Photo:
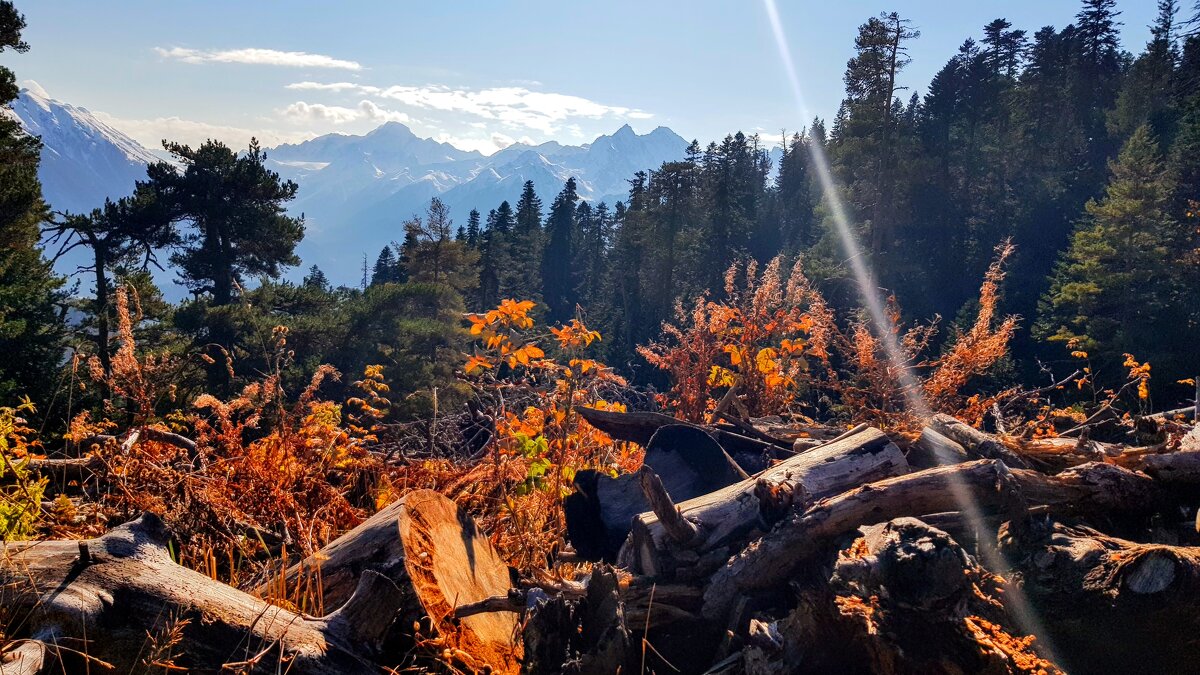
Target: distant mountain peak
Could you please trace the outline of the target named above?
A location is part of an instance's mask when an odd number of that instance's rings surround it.
[[[11,111],[26,132],[42,139],[43,149],[39,173],[46,199],[54,209],[81,212],[101,206],[106,198],[118,198],[132,193],[135,181],[145,178],[147,165],[159,160],[153,153],[128,136],[105,123],[85,108],[56,100],[37,82],[26,80],[16,100],[10,104]]]

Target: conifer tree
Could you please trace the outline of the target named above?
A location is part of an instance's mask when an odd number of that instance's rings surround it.
[[[549,310],[547,320],[551,323],[563,322],[570,318],[574,310],[577,298],[573,282],[572,265],[573,237],[576,227],[575,217],[576,203],[579,199],[574,177],[570,177],[552,204],[546,221],[545,232],[546,242],[541,261],[542,296]]]
[[[532,180],[524,182],[521,195],[517,203],[512,243],[512,250],[523,256],[537,256],[542,250],[544,245],[542,227],[542,202],[536,193],[534,184]],[[522,264],[512,273],[512,294],[523,298],[539,302],[542,296],[541,268],[539,259],[538,264]]]
[[[331,291],[331,286],[325,273],[315,264],[310,267],[308,274],[303,278],[302,283],[303,286],[325,292]]]
[[[389,245],[382,248],[372,269],[370,286],[374,286],[386,283],[398,281],[397,267],[399,263],[394,255],[392,246]]]
[[[242,285],[246,275],[277,277],[284,268],[299,264],[295,248],[304,235],[303,220],[286,215],[285,204],[295,197],[298,187],[294,182],[284,180],[265,166],[266,156],[256,139],[252,139],[246,153],[236,153],[221,142],[209,140],[197,148],[164,141],[164,147],[183,167],[182,171],[166,161],[151,165],[148,170],[148,180],[140,187],[155,203],[155,212],[165,221],[186,223],[178,249],[170,258],[179,269],[181,281],[194,292],[211,294],[212,304],[219,307],[232,303],[236,287]]]
[[[1087,202],[1084,217],[1058,267],[1044,301],[1036,333],[1052,341],[1066,342],[1097,353],[1112,363],[1124,352],[1137,352],[1144,360],[1158,355],[1151,350],[1165,346],[1154,336],[1166,334],[1162,321],[1176,291],[1177,275],[1170,264],[1180,243],[1180,230],[1167,210],[1172,188],[1170,178],[1148,126],[1143,125],[1134,132],[1110,167],[1111,177],[1103,198]]]
[[[39,227],[48,217],[37,175],[41,145],[40,141],[24,133],[15,118],[0,112],[0,355],[0,398],[10,398],[17,394],[31,395],[39,403],[48,399],[55,379],[53,373],[62,357],[65,326],[61,306],[65,303],[64,280],[53,273],[49,262],[44,260],[38,247]],[[26,23],[9,0],[0,0],[0,53],[10,49],[20,54],[29,48],[20,38]],[[0,65],[0,106],[6,106],[18,93],[13,72]]]
[[[464,237],[467,246],[473,249],[478,249],[480,245],[481,223],[479,210],[473,208],[469,214]]]

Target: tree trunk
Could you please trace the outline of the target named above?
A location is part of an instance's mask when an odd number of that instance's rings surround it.
[[[112,665],[116,672],[131,672],[173,664],[197,673],[227,672],[226,667],[258,672],[286,671],[298,675],[377,674],[375,659],[405,596],[397,586],[382,576],[367,571],[361,579],[358,592],[336,613],[321,619],[304,616],[270,604],[199,573],[174,564],[167,549],[168,533],[159,519],[149,513],[94,540],[7,543],[3,545],[0,582],[7,589],[2,612],[13,625],[20,625],[50,653],[61,659],[64,672],[85,672],[79,653]],[[29,649],[17,659],[6,658],[5,673],[10,663],[33,664]],[[182,639],[175,645],[169,644],[174,636]]]
[[[417,615],[409,616],[401,629],[410,633],[413,621],[426,616],[447,645],[470,656],[469,668],[480,669],[487,663],[496,672],[515,671],[519,646],[513,641],[517,630],[516,614],[509,612],[482,614],[452,621],[453,609],[495,596],[506,595],[512,588],[509,569],[471,518],[460,512],[452,501],[433,490],[415,490],[383,510],[255,591],[265,597],[288,597],[287,589],[302,585],[311,585],[321,590],[321,604],[316,610],[319,615],[343,605],[351,596],[364,569],[377,572],[403,588],[411,588],[419,603]]]
[[[1029,506],[1046,506],[1052,512],[1080,513],[1140,510],[1149,507],[1154,491],[1152,478],[1109,464],[1094,463],[1075,467],[1052,477],[1030,470],[1009,470],[1001,461],[981,460],[951,466],[939,467],[863,486],[822,501],[780,525],[732,559],[710,579],[705,595],[704,614],[712,620],[726,616],[739,596],[779,587],[798,569],[841,536],[857,528],[895,518],[967,509],[1019,512],[1022,517]]]
[[[1196,668],[1200,615],[1195,609],[1200,601],[1200,547],[1142,544],[1109,536],[1085,527],[1073,527],[1048,522],[1016,532],[1001,531],[1002,551],[1014,562],[1025,591],[1068,670],[1079,673],[1170,673],[1193,672]]]
[[[516,613],[491,613],[453,621],[449,617],[457,606],[510,591],[509,571],[485,538],[446,496],[420,489],[323,548],[321,552],[283,575],[290,585],[311,583],[324,592],[326,615],[318,618],[289,611],[172,562],[167,547],[168,533],[158,517],[148,514],[95,540],[8,543],[0,551],[0,586],[7,589],[0,615],[32,637],[42,636],[51,655],[57,651],[48,639],[114,665],[119,673],[145,669],[147,657],[202,673],[235,670],[323,675],[327,673],[374,673],[410,658],[415,625],[422,638],[436,638],[459,670],[516,673],[518,654]],[[83,672],[66,650],[60,655],[68,672]],[[286,585],[279,579],[259,590],[269,596]],[[174,649],[168,644],[173,633],[182,638]],[[20,662],[33,662],[31,653]]]

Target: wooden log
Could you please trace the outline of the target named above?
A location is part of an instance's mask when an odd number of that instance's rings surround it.
[[[1195,671],[1200,620],[1196,607],[1200,600],[1200,547],[1144,544],[1109,536],[1090,528],[1045,521],[1017,531],[1001,531],[1001,549],[1013,563],[1024,590],[1066,667],[1073,672],[1177,673]]]
[[[322,590],[323,608],[318,613],[341,606],[350,597],[363,570],[374,570],[404,589],[411,589],[421,611],[403,627],[410,631],[412,620],[428,617],[436,635],[443,639],[447,647],[466,653],[471,659],[465,666],[481,670],[485,664],[498,672],[515,670],[519,646],[515,642],[517,615],[510,612],[481,614],[454,621],[453,614],[457,607],[508,593],[512,588],[508,567],[470,517],[459,510],[452,500],[432,490],[414,490],[300,563],[292,566],[279,578],[261,586],[257,591],[268,596],[278,593],[277,589],[311,583]]]
[[[637,475],[629,474],[615,478],[596,471],[586,470],[577,473],[574,482],[575,492],[564,499],[568,538],[579,555],[587,560],[614,560],[628,534],[633,517],[651,508]],[[710,435],[698,427],[686,425],[667,425],[660,428],[649,443],[643,462],[660,477],[665,490],[678,502],[714,491],[748,478]]]
[[[961,445],[974,458],[985,458],[1002,460],[1010,468],[1030,468],[1028,462],[1012,451],[996,437],[976,429],[952,416],[944,414],[936,414],[930,420],[928,426],[937,432]]]
[[[167,547],[168,533],[159,518],[148,514],[87,543],[64,541],[5,543],[0,550],[0,584],[6,588],[4,611],[26,620],[22,624],[34,635],[55,635],[53,643],[41,641],[62,665],[52,669],[73,672],[105,670],[95,665],[96,661],[108,663],[117,672],[140,672],[148,645],[174,629],[183,637],[174,666],[197,673],[220,672],[227,667],[258,672],[285,671],[299,675],[368,674],[380,671],[376,659],[406,596],[391,580],[366,571],[354,596],[337,612],[325,618],[311,618],[268,603],[172,562]],[[88,655],[90,669],[76,656],[79,652]]]
[[[1149,507],[1154,493],[1153,478],[1109,464],[1094,463],[1072,468],[1052,477],[1030,470],[1010,470],[998,460],[978,460],[962,464],[933,468],[863,486],[814,504],[806,511],[787,520],[734,557],[710,579],[705,594],[704,615],[716,621],[726,616],[738,596],[779,587],[801,566],[826,548],[837,538],[857,528],[895,518],[971,508],[983,512],[1013,508],[1018,503],[1023,514],[1026,506],[1047,506],[1053,513],[1078,513],[1139,510]]]
[[[686,546],[697,555],[739,542],[756,529],[766,529],[793,509],[803,508],[807,500],[824,498],[868,482],[907,473],[908,466],[902,453],[881,431],[869,428],[859,433],[795,456],[753,478],[677,503],[683,518],[696,525],[698,535]],[[652,576],[669,576],[678,563],[693,565],[691,554],[680,561],[677,554],[682,548],[653,511],[645,510],[634,519],[631,535],[620,556],[621,562],[637,572]]]
[[[930,427],[925,426],[918,439],[906,456],[908,462],[911,467],[917,470],[931,468],[937,466],[956,464],[968,461],[972,458],[961,445]]]

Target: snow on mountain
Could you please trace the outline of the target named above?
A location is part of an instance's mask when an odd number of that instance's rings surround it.
[[[355,279],[364,252],[372,257],[386,244],[403,237],[401,222],[424,211],[433,195],[445,200],[457,224],[464,224],[473,207],[484,213],[506,200],[515,207],[525,181],[532,180],[546,210],[567,179],[575,176],[581,198],[612,203],[626,196],[628,179],[637,171],[657,168],[662,162],[683,158],[687,142],[665,126],[640,136],[627,125],[586,145],[572,146],[552,141],[535,145],[516,143],[488,156],[417,135],[401,123],[389,122],[364,135],[328,134],[301,143],[280,145],[267,151],[270,168],[301,185],[290,212],[306,216],[307,235],[298,249],[305,265],[318,264],[335,280]],[[55,210],[85,212],[102,205],[105,199],[130,195],[135,181],[144,178],[147,165],[161,158],[84,108],[55,100],[33,82],[2,114],[15,115],[28,133],[42,137],[43,149],[39,174],[47,200]]]
[[[536,145],[515,143],[489,156],[463,151],[445,143],[418,137],[401,123],[391,122],[363,136],[326,135],[299,144],[279,146],[266,152],[275,170],[300,184],[299,194],[290,211],[305,214],[308,230],[299,255],[342,277],[357,269],[364,251],[372,258],[380,248],[403,237],[401,222],[423,212],[432,196],[438,196],[447,204],[456,223],[463,224],[472,208],[485,213],[507,199],[514,207],[526,180],[532,180],[545,209],[569,177],[575,176],[581,198],[612,203],[626,196],[628,179],[637,171],[657,168],[662,162],[682,159],[688,142],[664,126],[639,136],[628,125],[583,146],[568,146],[553,141]]]
[[[83,212],[101,206],[106,198],[118,198],[132,193],[135,181],[145,178],[147,165],[158,160],[151,152],[126,135],[101,121],[87,109],[51,99],[42,88],[32,85],[21,90],[18,98],[11,103],[11,112],[29,134],[41,137],[43,144],[39,174],[45,198],[53,209]]]

